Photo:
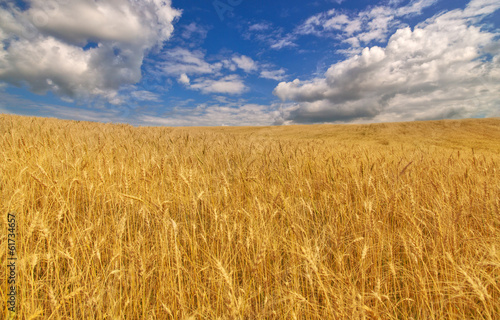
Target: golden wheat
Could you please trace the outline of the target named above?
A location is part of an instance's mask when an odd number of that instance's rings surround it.
[[[494,119],[365,125],[240,128],[137,128],[129,126],[0,115],[1,181],[0,278],[5,279],[7,252],[7,212],[17,213],[18,269],[17,319],[473,319],[499,319],[500,309],[500,119]],[[7,301],[7,290],[2,280],[1,299]]]

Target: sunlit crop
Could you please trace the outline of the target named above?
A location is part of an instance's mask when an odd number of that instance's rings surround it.
[[[5,279],[7,212],[17,213],[18,287],[17,319],[474,319],[498,319],[500,315],[500,119],[494,119],[362,125],[216,128],[150,128],[0,115],[0,193],[1,197],[0,278]],[[2,280],[0,295],[6,301],[6,288]]]

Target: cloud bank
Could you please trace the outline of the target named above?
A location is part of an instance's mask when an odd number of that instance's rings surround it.
[[[170,38],[174,28],[173,23],[181,15],[180,11],[172,8],[170,0],[147,0],[141,1],[121,0],[96,1],[92,0],[29,0],[25,10],[11,3],[0,8],[0,80],[17,86],[28,85],[33,92],[40,93],[51,91],[63,97],[83,99],[103,98],[114,105],[123,102],[118,95],[119,88],[136,83],[141,79],[141,68],[145,55],[155,47],[159,47]]]
[[[277,119],[275,123],[309,123],[366,121],[375,122],[494,116],[500,116],[500,57],[498,41],[498,35],[484,30],[477,25],[484,17],[500,8],[500,2],[487,0],[471,1],[465,10],[455,10],[435,16],[416,26],[413,30],[408,27],[399,29],[390,38],[385,49],[377,46],[364,48],[361,53],[331,66],[323,77],[305,81],[281,82],[272,92],[284,102],[281,116]]]

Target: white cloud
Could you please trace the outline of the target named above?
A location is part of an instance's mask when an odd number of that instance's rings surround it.
[[[247,56],[243,55],[239,56],[233,56],[232,60],[238,67],[248,73],[255,71],[259,68],[256,62],[251,58]]]
[[[424,9],[429,7],[433,5],[438,1],[435,0],[416,0],[412,1],[406,6],[401,7],[396,9],[396,11],[395,15],[399,17],[399,16],[416,15],[420,15]]]
[[[121,1],[93,2],[95,1],[56,2],[37,0],[31,0],[29,9],[24,13],[28,18],[42,32],[53,36],[69,43],[84,45],[91,39],[98,39],[102,41],[114,41],[139,45],[150,42],[144,38],[151,37],[153,42],[157,42],[158,32],[142,24],[142,12],[134,8],[134,4]],[[166,31],[165,40],[173,30],[171,24]],[[123,6],[123,10],[117,10],[116,6]]]
[[[223,64],[219,63],[211,64],[206,61],[204,53],[198,50],[191,51],[183,48],[174,48],[164,53],[163,57],[163,62],[160,63],[160,67],[165,74],[175,76],[179,76],[183,74],[190,75],[213,74],[218,72],[221,68]]]
[[[249,31],[263,31],[268,30],[272,27],[269,23],[263,22],[259,23],[257,23],[249,26]]]
[[[331,18],[324,23],[324,28],[328,30],[343,30],[347,35],[351,35],[356,32],[361,30],[361,26],[362,24],[360,20],[350,20],[345,14],[341,14]]]
[[[226,68],[234,72],[239,68],[247,72],[251,72],[257,70],[258,66],[254,60],[244,55],[235,55],[230,59],[223,59],[213,63],[206,62],[204,53],[198,50],[191,51],[183,48],[176,48],[166,52],[163,57],[164,61],[160,63],[160,67],[164,74],[171,76],[177,76],[177,81],[194,90],[198,90],[205,94],[219,93],[220,94],[240,94],[248,90],[241,77],[237,75],[231,75],[223,76],[222,68]]]
[[[354,13],[341,12],[334,9],[317,14],[309,18],[295,30],[295,35],[314,35],[320,37],[331,37],[342,41],[349,44],[353,47],[358,47],[369,44],[374,41],[385,41],[394,28],[402,25],[399,18],[406,16],[421,14],[423,9],[427,8],[433,5],[438,0],[413,0],[407,6],[398,7],[399,3],[391,2],[386,6],[376,6],[360,12]]]
[[[0,49],[0,80],[16,85],[28,84],[31,90],[38,93],[52,91],[64,97],[77,98],[86,98],[101,97],[112,103],[121,103],[117,93],[122,86],[133,84],[141,79],[141,67],[144,57],[153,47],[158,46],[168,39],[172,33],[174,20],[180,16],[180,12],[172,8],[170,1],[150,0],[138,2],[130,0],[90,1],[91,0],[59,1],[30,0],[28,9],[24,11],[12,4],[0,7],[0,36],[4,42]]]
[[[469,18],[481,19],[483,17],[491,14],[499,9],[500,9],[500,2],[493,0],[472,0],[467,6],[463,13],[463,16]]]
[[[133,91],[131,94],[132,97],[140,101],[145,101],[160,102],[161,100],[159,95],[155,93],[148,91],[144,90],[141,90],[137,91]]]
[[[190,78],[184,73],[180,75],[178,79],[178,82],[185,85],[189,85],[190,83]]]
[[[413,31],[409,28],[402,28],[392,35],[386,47],[382,48],[376,46],[364,49],[361,53],[331,66],[322,78],[305,81],[282,82],[274,89],[274,94],[284,101],[294,101],[282,111],[281,122],[310,123],[320,122],[379,121],[394,121],[458,117],[492,116],[498,113],[500,102],[500,55],[498,51],[489,53],[487,49],[497,41],[494,34],[482,30],[470,23],[485,12],[482,7],[477,5],[477,1],[472,1],[465,10],[455,10],[432,18],[416,27]]]
[[[279,50],[284,48],[287,47],[295,47],[297,46],[294,42],[296,38],[294,35],[289,35],[282,37],[278,37],[275,39],[270,39],[270,48],[275,50]]]
[[[191,51],[183,48],[175,48],[163,54],[163,62],[160,63],[160,67],[163,73],[169,76],[176,76],[178,82],[185,85],[189,88],[194,90],[198,90],[205,94],[219,93],[224,94],[240,94],[244,92],[248,89],[239,75],[223,75],[228,71],[235,72],[239,69],[246,73],[256,73],[260,71],[259,77],[277,80],[283,80],[285,77],[285,69],[271,70],[275,68],[273,64],[259,63],[248,56],[239,54],[234,54],[230,57],[221,53],[212,64],[208,62],[203,52],[198,50]]]
[[[270,79],[274,80],[279,81],[283,80],[285,77],[286,71],[282,68],[278,70],[269,71],[271,70],[265,70],[261,71],[260,76],[261,78]]]
[[[219,93],[222,94],[240,94],[248,90],[241,76],[235,74],[227,75],[228,71],[234,73],[240,70],[246,73],[255,74],[259,74],[259,77],[277,80],[283,80],[285,77],[285,69],[272,70],[275,66],[268,63],[259,63],[248,56],[235,53],[231,54],[226,52],[209,58],[215,62],[208,62],[203,52],[199,50],[191,50],[177,47],[166,52],[162,55],[163,61],[158,64],[163,74],[176,77],[178,82],[185,85],[189,88],[194,90],[198,90],[205,94]]]
[[[201,91],[206,94],[214,93],[229,94],[240,94],[246,91],[247,88],[240,77],[236,75],[229,75],[217,80],[211,79],[206,79],[200,78],[195,80],[195,82],[190,87],[190,88]]]
[[[229,71],[235,72],[238,68],[237,64],[231,59],[224,59],[221,61],[224,67],[225,68],[231,70]]]

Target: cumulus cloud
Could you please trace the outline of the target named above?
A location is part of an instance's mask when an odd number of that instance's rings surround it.
[[[190,83],[190,78],[184,73],[180,75],[178,79],[178,82],[185,85],[189,85]]]
[[[145,55],[153,48],[168,40],[173,32],[173,22],[180,16],[181,12],[171,7],[171,1],[149,0],[139,2],[130,0],[117,0],[103,1],[81,0],[70,1],[62,0],[29,0],[27,9],[22,9],[10,3],[0,8],[0,38],[2,42],[0,49],[0,80],[19,86],[27,84],[31,90],[37,93],[52,91],[64,97],[77,98],[87,98],[100,97],[116,104],[122,103],[117,93],[121,87],[139,82],[141,75],[141,66]]]
[[[239,56],[233,56],[232,60],[238,67],[248,73],[249,73],[258,69],[257,63],[254,60],[247,56],[243,55]]]
[[[483,116],[495,116],[500,105],[500,53],[490,50],[497,43],[496,35],[481,29],[473,23],[486,14],[498,9],[499,5],[494,5],[492,1],[480,0],[471,2],[465,10],[456,10],[435,16],[420,24],[412,30],[408,27],[397,30],[390,38],[385,48],[376,46],[363,49],[361,53],[331,66],[323,77],[306,81],[295,80],[291,82],[282,82],[274,89],[274,94],[284,101],[290,101],[283,110],[281,118],[277,121],[297,123],[368,121],[393,121]]]

